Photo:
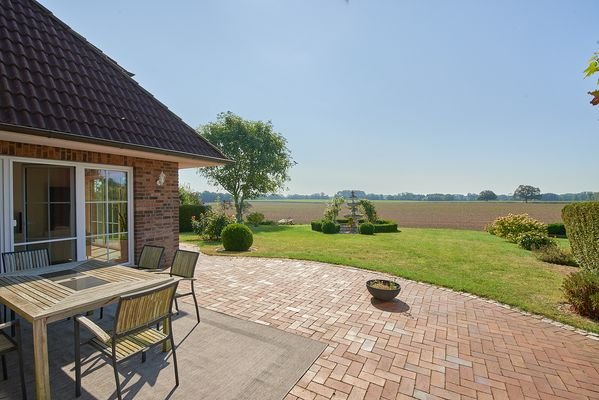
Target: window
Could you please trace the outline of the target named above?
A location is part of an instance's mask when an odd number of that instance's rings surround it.
[[[128,218],[128,172],[114,170],[85,168],[85,221],[86,231],[85,238],[87,258],[125,262],[129,261]]]
[[[77,259],[76,248],[77,237],[75,223],[75,200],[74,167],[14,162],[13,167],[13,201],[14,223],[14,251],[48,248],[51,262],[56,263],[72,261]]]

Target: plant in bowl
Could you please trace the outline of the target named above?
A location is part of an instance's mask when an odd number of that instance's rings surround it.
[[[366,282],[366,286],[371,295],[376,299],[383,301],[389,301],[395,298],[399,293],[401,289],[400,285],[394,281],[379,279],[374,279]]]

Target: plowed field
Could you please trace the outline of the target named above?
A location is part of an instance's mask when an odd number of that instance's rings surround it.
[[[561,221],[561,211],[565,203],[534,203],[506,202],[428,202],[374,201],[379,217],[397,221],[401,227],[442,228],[448,228],[482,230],[484,226],[499,216],[507,215],[509,213],[526,213],[543,222],[548,223]],[[321,217],[327,202],[291,201],[258,201],[252,203],[252,212],[261,212],[265,214],[266,219],[275,220],[286,218],[292,218],[296,224],[304,224]],[[347,207],[343,206],[342,214],[348,213]]]

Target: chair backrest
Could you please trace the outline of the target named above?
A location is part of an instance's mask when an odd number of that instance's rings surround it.
[[[36,249],[34,250],[30,250],[2,253],[3,268],[2,272],[5,273],[13,272],[22,270],[33,269],[43,267],[50,265],[50,262],[48,249]]]
[[[172,304],[178,283],[178,281],[173,281],[160,286],[121,297],[119,301],[116,313],[113,334],[118,337],[152,325],[170,316]]]
[[[176,276],[187,278],[192,278],[194,275],[195,268],[200,253],[196,252],[183,250],[176,250],[172,265],[170,270],[170,274]]]
[[[148,245],[144,245],[139,260],[138,267],[148,269],[157,269],[160,267],[160,263],[164,251],[164,247],[158,246]]]

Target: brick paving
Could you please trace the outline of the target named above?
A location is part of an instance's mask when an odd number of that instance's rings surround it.
[[[392,303],[378,303],[372,300],[365,288],[365,280],[385,276],[380,273],[307,261],[225,257],[210,257],[202,255],[196,272],[200,306],[328,343],[328,347],[289,393],[285,400],[364,399],[599,399],[599,341],[549,323],[536,316],[532,316],[476,298],[428,285],[397,279],[403,288],[397,300]]]

